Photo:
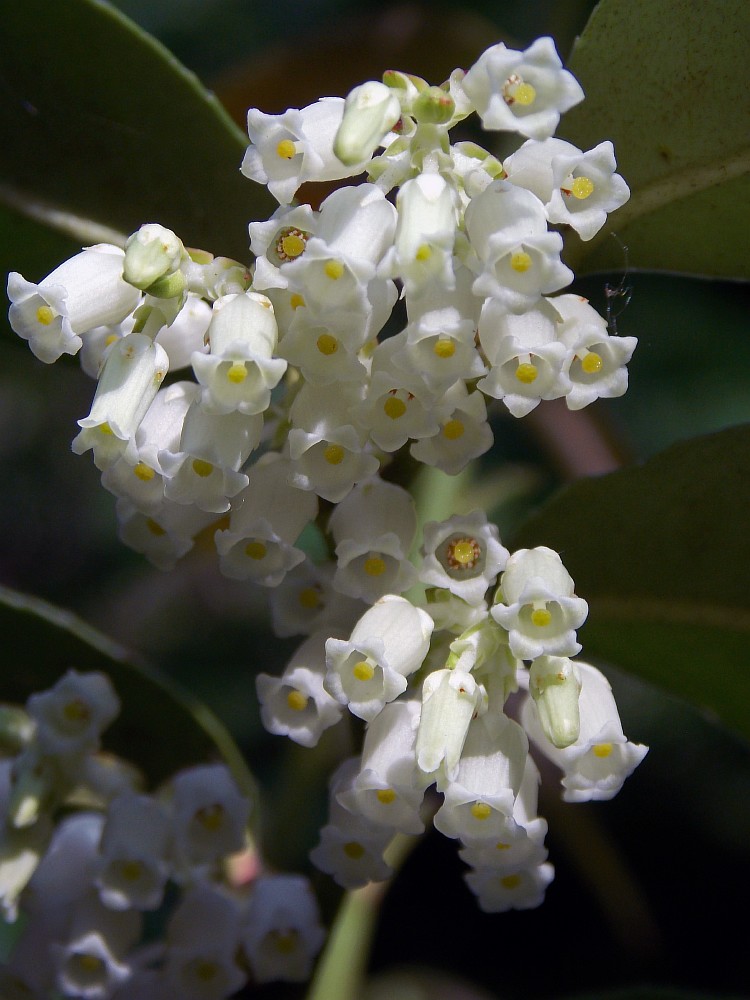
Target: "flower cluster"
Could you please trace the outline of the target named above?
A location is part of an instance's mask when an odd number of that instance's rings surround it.
[[[380,473],[421,463],[454,475],[493,444],[487,404],[521,418],[544,400],[562,398],[571,410],[624,392],[635,338],[611,335],[604,319],[580,296],[562,292],[574,277],[561,258],[565,230],[590,240],[629,195],[608,141],[586,151],[553,136],[561,114],[584,98],[579,84],[562,66],[551,39],[543,37],[521,53],[498,43],[439,87],[400,71],[282,116],[250,110],[243,174],[267,186],[280,205],[270,218],[249,224],[252,268],[185,247],[175,234],[156,224],[144,225],[124,247],[91,246],[36,285],[13,273],[8,282],[11,325],[43,362],[79,352],[84,369],[99,379],[92,407],[72,445],[76,453],[91,451],[105,487],[116,495],[121,538],[161,568],[169,568],[192,547],[199,532],[213,538],[223,574],[267,586],[276,633],[307,636],[280,678],[257,678],[265,726],[309,747],[348,710],[367,723],[363,754],[337,771],[331,786],[331,817],[312,858],[347,887],[387,875],[382,850],[395,831],[419,832],[424,789],[434,783],[444,796],[434,825],[463,842],[469,882],[486,910],[536,905],[552,875],[543,844],[546,823],[536,815],[537,776],[527,739],[562,768],[566,799],[609,798],[646,752],[626,741],[608,685],[596,668],[570,659],[581,650],[575,636],[588,611],[556,552],[543,547],[509,554],[481,511],[426,525],[419,543],[415,505],[409,491]],[[475,142],[450,142],[450,129],[476,112],[485,129],[515,133],[525,141],[502,162]],[[364,182],[337,187],[317,208],[294,201],[301,184],[364,175]],[[329,557],[313,563],[298,539],[314,523]],[[164,383],[166,374],[190,367],[193,377]]]
[[[100,734],[119,712],[119,700],[105,674],[70,671],[51,689],[32,696],[24,709],[6,707],[2,720],[2,746],[9,753],[0,760],[0,904],[6,921],[23,914],[23,928],[6,965],[0,968],[0,992],[3,997],[71,997],[93,1000],[221,1000],[234,994],[251,976],[255,982],[305,979],[324,936],[308,881],[300,876],[262,873],[260,859],[248,848],[247,823],[251,805],[222,763],[183,769],[153,795],[143,793],[141,776],[131,764],[100,751]],[[153,926],[144,940],[144,919],[153,914],[165,933],[156,939]]]

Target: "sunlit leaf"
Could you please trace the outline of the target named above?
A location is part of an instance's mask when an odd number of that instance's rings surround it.
[[[608,138],[614,142],[619,169],[632,189],[632,199],[611,217],[608,226],[587,244],[571,238],[568,259],[577,272],[623,268],[622,244],[627,245],[632,267],[736,278],[750,278],[750,258],[746,252],[750,223],[750,102],[747,90],[747,53],[750,40],[750,6],[743,0],[658,0],[601,0],[567,63],[584,88],[586,100],[562,118],[559,134],[585,150]]]
[[[561,492],[525,524],[515,542],[520,545],[548,545],[558,550],[576,582],[576,592],[590,601],[589,619],[580,634],[584,657],[601,657],[675,693],[750,738],[750,670],[747,665],[750,634],[747,569],[750,564],[750,534],[747,530],[747,512],[750,507],[750,426],[741,426],[676,445],[640,466],[595,479],[582,480]]]
[[[117,240],[145,223],[157,221],[175,230],[185,243],[220,255],[248,258],[247,221],[269,214],[274,205],[265,190],[238,173],[246,141],[215,98],[166,49],[102,0],[70,0],[52,4],[44,0],[26,0],[21,4],[3,4],[3,57],[0,66],[0,133],[4,138],[0,169],[0,201],[77,237],[79,243]]]
[[[3,636],[3,679],[0,695],[5,702],[24,703],[31,693],[49,688],[69,669],[104,672],[110,677],[122,704],[120,715],[105,733],[103,739],[104,748],[137,764],[154,785],[182,768],[221,758],[229,765],[237,781],[247,795],[255,796],[255,783],[232,739],[222,725],[208,709],[169,679],[136,660],[132,654],[70,613],[31,596],[0,586],[0,630]]]

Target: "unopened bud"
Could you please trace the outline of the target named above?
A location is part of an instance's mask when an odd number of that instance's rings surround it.
[[[178,270],[184,254],[183,244],[173,232],[158,224],[148,224],[143,226],[129,238],[126,244],[123,274],[125,280],[137,288],[150,291],[154,283]]]
[[[412,107],[412,113],[419,123],[444,124],[451,120],[455,111],[455,103],[451,95],[440,87],[432,86],[422,92],[414,101]]]
[[[393,127],[401,116],[401,106],[399,100],[390,88],[384,84],[374,81],[368,81],[350,92],[346,100],[343,119],[335,138],[334,153],[343,164],[352,165],[365,161],[370,157],[383,138]]]
[[[529,689],[537,707],[540,722],[545,734],[555,747],[562,749],[571,745],[577,740],[580,732],[579,697],[581,686],[580,676],[576,665],[569,658],[544,655],[536,659],[531,665],[529,679]]]

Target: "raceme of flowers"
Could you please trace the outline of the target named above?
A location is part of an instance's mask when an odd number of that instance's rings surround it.
[[[0,995],[9,1000],[55,996],[99,1000],[218,1000],[233,994],[248,981],[305,980],[324,937],[313,892],[304,876],[265,873],[256,850],[248,843],[247,822],[251,806],[223,763],[185,768],[152,795],[142,792],[143,776],[131,763],[100,751],[100,734],[118,715],[121,703],[105,674],[69,671],[49,690],[32,695],[24,708],[4,706],[0,727],[3,756],[0,762],[0,906],[7,921],[23,916],[21,932],[6,963],[0,969]],[[166,931],[156,940],[147,918],[155,913]]]
[[[45,363],[78,352],[84,370],[98,379],[93,404],[71,446],[79,454],[91,451],[105,487],[116,495],[121,538],[160,568],[171,568],[201,534],[212,534],[223,574],[267,586],[276,634],[307,636],[280,678],[257,678],[265,727],[309,747],[348,710],[368,724],[361,758],[344,763],[331,780],[331,816],[311,857],[345,887],[388,875],[382,852],[395,833],[422,831],[424,789],[434,784],[444,796],[434,826],[462,843],[468,883],[487,911],[535,906],[553,875],[543,844],[547,824],[536,815],[538,775],[528,742],[561,768],[566,800],[611,797],[647,751],[626,741],[607,680],[594,667],[578,660],[576,632],[588,612],[558,554],[545,547],[508,553],[482,511],[427,524],[418,538],[415,504],[408,489],[380,477],[400,451],[453,476],[492,445],[488,403],[521,418],[544,400],[563,398],[571,410],[624,393],[636,338],[610,335],[607,323],[583,297],[563,292],[575,275],[560,259],[566,228],[589,241],[629,195],[608,140],[586,151],[553,136],[561,114],[584,99],[579,83],[563,68],[550,38],[541,38],[521,53],[497,44],[438,88],[395,70],[340,97],[274,116],[250,110],[243,174],[267,186],[280,205],[269,220],[249,223],[253,267],[184,247],[177,235],[156,224],[144,225],[122,248],[90,246],[35,285],[14,273],[8,281],[11,326]],[[450,129],[475,112],[485,129],[516,133],[524,141],[503,162],[474,142],[450,142]],[[352,178],[359,183],[339,186],[316,209],[294,200],[301,183]],[[313,563],[297,540],[312,523],[329,546],[330,558]],[[194,376],[165,383],[166,375],[183,369]],[[393,333],[399,298],[405,322]]]

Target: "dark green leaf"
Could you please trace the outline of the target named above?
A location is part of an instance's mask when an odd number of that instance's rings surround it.
[[[612,230],[628,248],[631,267],[733,278],[750,278],[747,243],[750,226],[750,103],[747,86],[747,54],[750,43],[750,6],[743,0],[658,0],[601,0],[574,48],[568,65],[583,86],[587,99],[563,118],[559,134],[585,150],[608,138],[614,142],[619,171],[631,186],[632,199],[612,216],[608,225],[590,243],[571,238],[568,259],[578,272],[622,268],[623,250],[609,234]]]
[[[103,736],[103,747],[138,765],[154,786],[180,769],[220,758],[227,762],[243,792],[255,797],[255,783],[231,737],[207,708],[167,678],[137,660],[133,655],[70,613],[30,596],[0,586],[0,630],[3,636],[4,668],[1,696],[5,702],[25,703],[30,694],[50,687],[69,669],[104,672],[109,676],[122,703],[120,715]]]
[[[87,243],[109,240],[117,242],[145,222],[159,222],[175,231],[187,245],[243,260],[248,258],[247,222],[268,215],[275,205],[264,190],[238,173],[246,141],[215,98],[166,49],[102,0],[66,0],[62,3],[34,0],[18,3],[2,0],[3,55],[0,67],[0,133],[5,137],[0,165],[0,200]]]
[[[581,634],[584,658],[602,657],[688,700],[750,738],[750,673],[747,650],[750,639],[747,568],[750,563],[750,534],[747,530],[747,513],[750,508],[750,426],[741,426],[674,446],[641,466],[577,483],[561,492],[525,524],[515,542],[520,545],[548,545],[558,550],[576,582],[576,592],[590,602],[589,618]]]

